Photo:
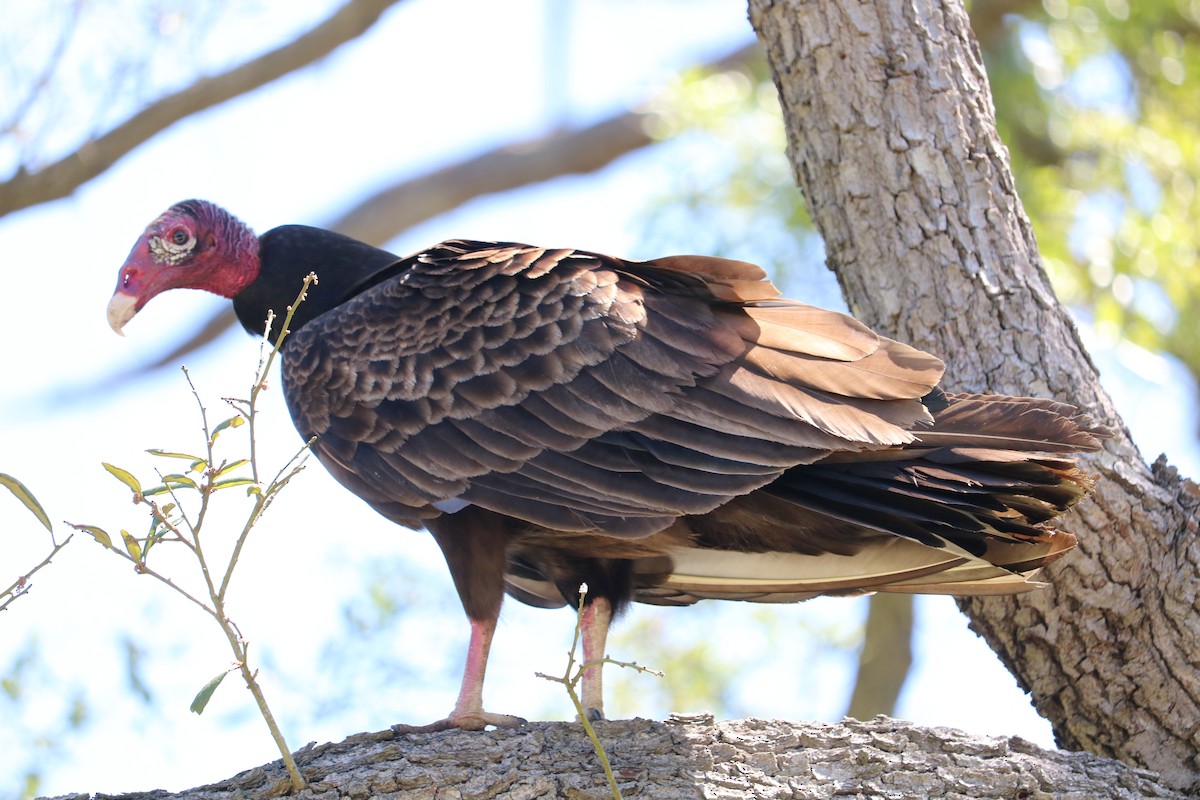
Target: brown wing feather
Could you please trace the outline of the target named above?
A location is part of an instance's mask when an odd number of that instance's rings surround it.
[[[743,339],[762,347],[771,348],[827,359],[851,362],[869,356],[879,348],[881,338],[863,324],[846,315],[787,300],[745,306],[740,310],[725,309],[726,323],[735,329]]]
[[[693,275],[703,283],[705,295],[723,301],[737,303],[747,303],[771,300],[780,296],[780,292],[767,278],[766,272],[760,267],[751,263],[709,256],[683,255],[658,258],[649,263],[675,272]]]

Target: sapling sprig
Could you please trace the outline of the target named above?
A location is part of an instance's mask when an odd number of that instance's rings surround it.
[[[306,442],[264,485],[256,441],[259,396],[266,387],[268,373],[289,332],[294,313],[317,276],[308,275],[296,300],[287,310],[277,336],[271,338],[275,315],[269,314],[258,363],[248,399],[222,398],[237,413],[213,425],[201,394],[186,367],[181,368],[198,408],[204,445],[200,454],[155,448],[147,451],[152,456],[175,463],[187,461],[187,470],[169,471],[155,470],[159,483],[146,489],[132,472],[105,462],[104,468],[131,491],[134,504],[146,507],[150,518],[146,535],[139,538],[122,528],[119,539],[123,549],[114,545],[114,538],[98,526],[67,523],[88,534],[110,551],[134,564],[135,573],[152,576],[213,617],[226,637],[234,657],[233,664],[208,681],[192,701],[191,710],[201,713],[228,672],[238,671],[250,691],[281,754],[291,791],[300,791],[306,784],[270,710],[249,659],[249,643],[226,611],[227,593],[248,535],[283,488],[303,469],[312,441]],[[209,547],[211,534],[206,525],[215,496],[235,487],[244,487],[252,505],[223,565]],[[205,590],[189,591],[148,561],[152,551],[169,544],[181,545],[195,560]],[[219,451],[221,433],[246,426],[249,440],[249,457],[229,458]],[[161,505],[155,498],[166,495],[171,501]]]

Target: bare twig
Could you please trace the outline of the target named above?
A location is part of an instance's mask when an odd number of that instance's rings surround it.
[[[186,117],[246,93],[319,60],[345,43],[358,37],[372,26],[385,11],[401,0],[350,0],[321,24],[289,43],[219,75],[202,78],[184,89],[160,99],[104,134],[86,143],[64,158],[32,173],[23,169],[0,186],[0,216],[34,205],[67,196],[82,184],[102,173],[118,160],[157,134]]]
[[[310,272],[305,278],[296,300],[287,308],[279,334],[273,341],[273,346],[264,361],[261,357],[247,404],[247,413],[245,417],[248,421],[251,455],[250,460],[255,486],[259,484],[255,443],[256,437],[256,404],[259,395],[266,385],[266,377],[286,338],[290,332],[290,327],[296,309],[307,297],[308,288],[317,283],[317,276]],[[223,602],[234,567],[251,529],[257,522],[270,499],[284,484],[274,482],[264,490],[260,489],[255,495],[255,505],[236,543],[219,590],[215,595]],[[268,317],[266,333],[270,335],[270,325],[274,318],[273,310]],[[287,463],[294,464],[296,456]]]
[[[11,585],[0,593],[0,598],[5,598],[0,604],[0,611],[4,611],[16,598],[25,594],[31,586],[30,579],[35,573],[49,564],[57,553],[70,542],[73,537],[73,533],[60,543],[54,542],[52,536],[52,550],[41,562],[22,575]]]
[[[67,20],[64,24],[55,43],[53,50],[47,58],[37,78],[33,80],[22,98],[15,107],[8,121],[0,126],[0,135],[10,135],[17,131],[33,106],[49,84],[78,28],[78,21],[82,10],[83,0],[76,0],[73,7],[67,13]]]
[[[572,643],[569,651],[567,664],[563,675],[558,677],[539,672],[534,675],[553,682],[561,683],[565,688],[576,710],[577,716],[590,740],[603,768],[611,792],[615,800],[622,800],[622,796],[610,763],[578,694],[577,687],[585,672],[592,667],[607,664],[634,669],[638,671],[661,677],[663,673],[639,665],[634,662],[625,662],[617,661],[606,656],[600,659],[576,665],[576,652],[581,634],[585,601],[588,589],[587,584],[581,584],[580,589],[580,597]]]

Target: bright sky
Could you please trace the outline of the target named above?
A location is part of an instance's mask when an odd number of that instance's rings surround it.
[[[220,304],[214,297],[178,292],[154,302],[117,339],[103,313],[124,256],[146,223],[171,202],[196,195],[225,204],[259,231],[287,222],[321,223],[370,190],[562,120],[590,118],[644,98],[680,67],[730,50],[752,37],[742,4],[726,0],[578,1],[557,73],[558,88],[545,88],[544,1],[439,3],[413,0],[392,11],[366,38],[300,75],[171,129],[72,198],[0,220],[0,261],[8,277],[0,322],[6,383],[0,387],[0,470],[20,477],[42,502],[63,538],[62,520],[141,532],[144,521],[122,488],[99,467],[107,460],[147,477],[157,465],[145,448],[200,448],[195,404],[177,371],[114,386],[96,381],[162,351]],[[232,608],[292,746],[444,716],[454,702],[467,628],[436,549],[426,535],[392,527],[339,487],[314,463],[268,514],[242,557]],[[73,695],[85,690],[93,718],[80,733],[59,734],[57,754],[44,756],[42,793],[186,788],[259,765],[278,755],[248,698],[231,676],[202,717],[187,712],[193,694],[231,660],[224,642],[209,619],[79,535],[0,621],[0,676],[34,636],[46,671],[28,679],[20,719],[0,721],[0,798],[16,790],[9,777],[29,763],[30,733],[43,733]],[[634,219],[667,176],[653,154],[640,154],[594,177],[570,179],[476,203],[409,233],[391,247],[405,253],[450,236],[523,240],[638,256]],[[920,650],[899,714],[918,721],[1050,743],[1048,727],[949,601],[930,598],[919,603]],[[770,641],[742,626],[750,608],[724,603],[714,616],[636,608],[632,615],[661,614],[674,642],[714,636],[754,655],[756,666],[730,689],[736,704],[758,716],[837,719],[852,671],[843,657],[815,652],[806,636]],[[501,624],[486,694],[489,709],[542,719],[574,716],[560,690],[532,676],[560,670],[572,628],[570,616],[508,604]],[[1149,457],[1165,449],[1187,474],[1198,474],[1195,409],[1180,368],[1142,352],[1097,348],[1109,385]],[[394,571],[441,587],[416,598],[388,652],[321,654],[343,627],[342,608],[360,595],[363,577]],[[215,421],[227,416],[219,397],[246,392],[257,358],[257,342],[233,331],[188,365]],[[0,493],[0,581],[41,560],[47,546],[41,529],[7,493]],[[277,393],[265,402],[260,446],[269,472],[299,445]],[[778,610],[784,631],[862,615],[861,601],[824,600]],[[301,3],[261,0],[261,48],[286,32],[277,17],[300,14]],[[125,637],[145,648],[140,671],[155,699],[147,705],[130,698]],[[112,21],[79,34],[92,48],[126,46]],[[671,709],[634,705],[617,714],[661,717]],[[644,660],[633,642],[621,641],[620,658]],[[620,676],[635,697],[649,677]],[[306,19],[319,18],[327,2],[303,3]],[[566,97],[566,106],[548,109],[547,97]]]

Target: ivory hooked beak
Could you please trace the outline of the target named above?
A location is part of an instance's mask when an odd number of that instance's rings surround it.
[[[123,327],[137,314],[137,298],[122,292],[117,292],[112,297],[107,308],[107,319],[114,332],[123,336]]]

